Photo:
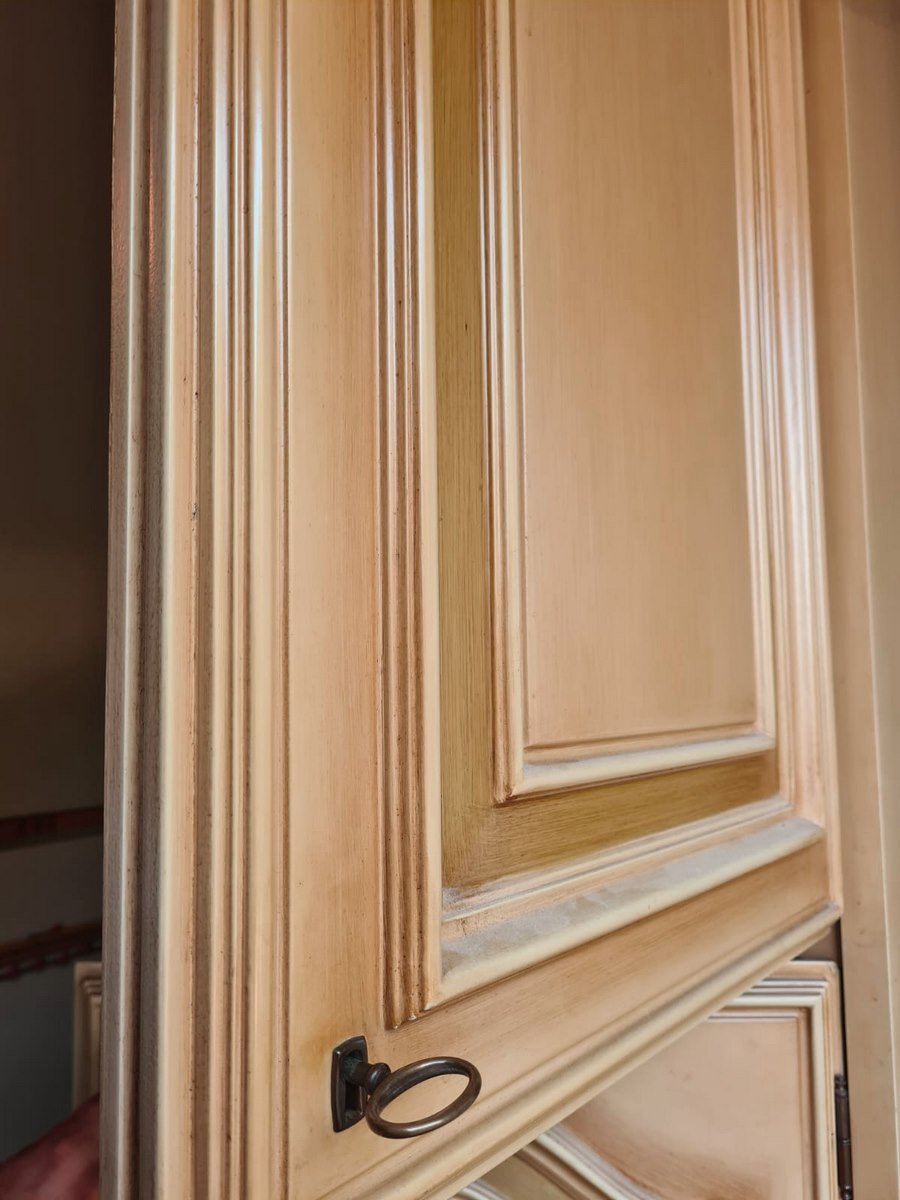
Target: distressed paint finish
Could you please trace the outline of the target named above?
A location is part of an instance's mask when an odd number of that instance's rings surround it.
[[[534,871],[513,879],[514,858],[493,861],[483,897],[445,892],[441,786],[440,564],[436,562],[439,354],[436,112],[432,110],[433,25],[445,10],[421,0],[167,0],[149,5],[121,0],[119,15],[115,159],[114,324],[104,1059],[103,1190],[110,1200],[171,1196],[192,1200],[437,1200],[514,1150],[817,936],[836,918],[839,889],[828,822],[833,797],[818,530],[818,483],[807,358],[805,195],[795,172],[801,150],[795,3],[757,0],[746,7],[767,75],[769,165],[781,181],[765,207],[773,279],[772,388],[795,397],[790,435],[791,506],[779,528],[776,604],[778,749],[704,765],[711,802],[686,825],[673,770],[628,779],[622,819],[639,824],[657,796],[673,807],[663,829],[630,828],[611,856],[596,828],[574,844],[552,796],[539,798],[540,829],[523,820],[533,801],[488,806],[507,813],[511,842],[536,853]],[[330,1048],[358,1032],[392,1066],[437,1053],[473,1059],[486,1083],[476,1107],[447,1129],[403,1145],[377,1139],[363,1125],[336,1137],[327,1107]],[[589,915],[573,929],[552,927],[549,900]],[[495,734],[492,716],[465,750],[475,761]],[[739,804],[727,790],[752,770],[761,773]],[[455,834],[478,841],[481,806]],[[488,276],[490,296],[504,298],[505,280]],[[477,25],[485,9],[451,5]]]

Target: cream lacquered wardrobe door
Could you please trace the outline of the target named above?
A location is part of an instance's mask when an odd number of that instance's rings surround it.
[[[118,34],[110,798],[104,993],[105,1195],[316,1200],[438,1200],[474,1178],[806,944],[836,918],[839,889],[830,814],[835,801],[810,312],[803,114],[797,5],[791,0],[193,0],[147,6],[122,0]],[[403,1141],[377,1137],[365,1121],[333,1130],[332,1049],[355,1036],[390,1067],[448,1054],[477,1066],[484,1086],[473,1107],[442,1129]],[[455,1076],[411,1089],[388,1113],[404,1121],[442,1107],[463,1085]]]

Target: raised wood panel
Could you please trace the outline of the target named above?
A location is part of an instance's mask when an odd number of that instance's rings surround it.
[[[768,1200],[831,1200],[836,1194],[833,1079],[842,1069],[839,979],[831,964],[805,962],[790,964],[613,1086],[568,1119],[562,1128],[647,1192],[668,1200],[717,1200],[722,1196],[764,1197]]]
[[[74,1108],[99,1092],[100,1081],[101,1003],[102,992],[101,979],[101,964],[97,962],[79,962],[74,965],[72,1102]]]
[[[515,0],[497,11],[498,53],[509,53],[513,238],[519,244],[509,318],[517,324],[519,359],[506,405],[518,408],[507,467],[520,466],[521,518],[517,525],[517,562],[523,582],[521,692],[525,761],[587,758],[617,744],[664,744],[756,729],[759,722],[744,402],[740,260],[752,247],[753,227],[738,230],[738,173],[743,210],[754,211],[749,163],[737,172],[735,124],[748,116],[749,62],[740,44],[732,65],[729,5],[714,0],[666,5],[573,2],[557,8],[540,0]]]
[[[627,892],[645,914],[798,848],[816,835],[835,794],[809,303],[802,80],[795,7],[745,0],[680,5],[436,3],[431,7],[430,55],[416,65],[432,102],[421,109],[400,96],[412,123],[404,135],[424,174],[413,206],[395,202],[408,180],[392,159],[388,241],[409,256],[391,278],[390,295],[412,318],[393,332],[388,365],[415,345],[418,371],[391,384],[385,483],[391,569],[386,592],[392,748],[417,744],[416,772],[391,776],[388,845],[401,883],[389,901],[389,1009],[395,1021],[635,918],[617,897]]]
[[[568,5],[564,15],[494,3],[482,6],[436,5],[434,42],[436,443],[439,619],[441,776],[445,877],[458,888],[660,832],[775,794],[772,634],[766,489],[777,467],[772,433],[777,397],[761,390],[766,357],[756,313],[764,290],[756,262],[765,244],[755,178],[762,147],[751,131],[751,96],[760,91],[754,7],[704,4],[661,6]],[[696,770],[640,789],[601,783],[693,766]],[[512,815],[492,810],[507,799],[556,793],[552,803]],[[647,32],[647,59],[617,74],[640,27]],[[717,73],[692,71],[690,54],[708,60],[718,38]],[[534,702],[558,729],[528,730]],[[695,145],[672,158],[671,125]],[[673,44],[663,88],[653,55]],[[605,62],[611,60],[597,87],[584,62]],[[692,105],[702,109],[714,132],[689,118]],[[768,457],[762,444],[764,418],[769,420]],[[572,329],[577,354],[558,331]],[[716,219],[696,204],[699,190]],[[529,73],[529,53],[543,60]],[[750,768],[732,760],[755,755]]]
[[[839,979],[832,963],[808,961],[790,963],[610,1087],[459,1195],[479,1197],[481,1187],[494,1200],[691,1200],[830,1200],[837,1196],[833,1079],[843,1071]]]

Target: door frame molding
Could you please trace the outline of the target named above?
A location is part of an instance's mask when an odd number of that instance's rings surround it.
[[[860,145],[880,116],[876,109],[861,110],[867,98],[863,90],[877,75],[878,64],[858,58],[867,21],[872,21],[870,37],[882,37],[879,12],[900,20],[900,3],[858,7],[847,0],[802,0],[812,207],[813,270],[830,605],[845,902],[841,933],[847,1063],[853,1124],[855,1189],[861,1198],[900,1195],[900,1013],[893,983],[899,970],[896,931],[900,918],[900,881],[890,853],[898,823],[897,778],[892,779],[880,741],[897,737],[896,681],[900,666],[884,614],[897,607],[897,588],[891,582],[892,565],[872,532],[879,510],[897,514],[897,491],[888,491],[875,466],[878,436],[872,429],[873,417],[898,398],[881,387],[869,359],[871,314],[891,301],[878,293],[879,254],[861,206],[884,190],[884,166]],[[894,234],[893,261],[900,246]]]
[[[287,1148],[286,827],[286,585],[285,60],[285,0],[118,0],[117,13],[114,147],[109,570],[101,1136],[101,1192],[107,1200],[144,1196],[244,1196],[251,1177],[260,1195],[283,1195]]]

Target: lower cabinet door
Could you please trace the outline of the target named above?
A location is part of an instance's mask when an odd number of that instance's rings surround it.
[[[843,1073],[838,970],[830,963],[794,961],[606,1089],[600,1095],[459,1194],[459,1200],[829,1200],[849,1193],[839,1190],[835,1118],[835,1078]]]

